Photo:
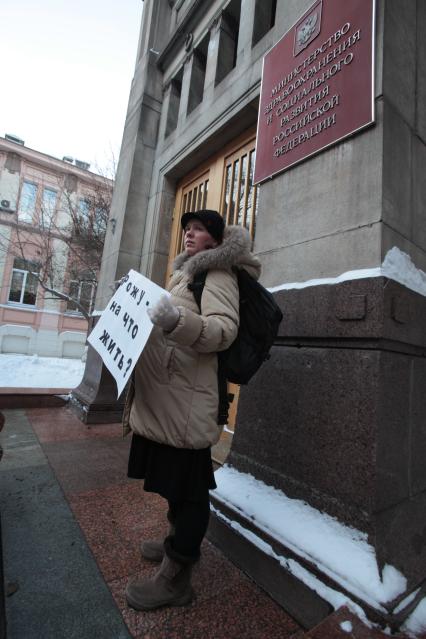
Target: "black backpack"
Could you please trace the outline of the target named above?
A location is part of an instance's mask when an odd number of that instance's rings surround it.
[[[238,278],[239,294],[239,308],[240,322],[237,337],[228,349],[218,352],[218,365],[219,391],[222,405],[224,401],[224,395],[227,381],[239,384],[247,384],[265,360],[269,358],[269,352],[277,335],[279,326],[283,317],[282,313],[271,294],[256,280],[248,274],[246,270],[233,268]],[[193,293],[201,313],[201,299],[207,275],[207,270],[196,274],[192,283],[187,286]]]

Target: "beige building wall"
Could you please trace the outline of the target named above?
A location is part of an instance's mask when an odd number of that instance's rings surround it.
[[[69,204],[77,206],[80,199],[107,185],[112,189],[112,182],[74,164],[44,154],[5,138],[0,139],[0,352],[34,354],[43,356],[80,357],[84,351],[87,332],[87,322],[81,313],[67,311],[67,304],[38,288],[35,304],[11,302],[9,298],[15,257],[12,246],[16,245],[18,214],[24,181],[37,185],[37,202],[34,216],[27,226],[20,224],[19,236],[26,240],[25,258],[37,260],[36,248],[31,246],[31,234],[25,235],[25,229],[34,229],[40,210],[42,189],[50,189],[56,192],[55,214],[57,227],[64,228],[70,223]],[[58,289],[68,291],[66,282],[70,257],[68,248],[62,240],[58,238],[53,241],[56,285]]]

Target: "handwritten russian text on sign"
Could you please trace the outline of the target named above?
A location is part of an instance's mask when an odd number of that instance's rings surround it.
[[[264,57],[259,111],[254,182],[261,182],[365,127],[374,121],[373,62],[374,0],[318,0]]]
[[[130,270],[128,274],[102,313],[96,325],[88,337],[88,341],[99,354],[108,369],[116,380],[119,398],[150,335],[153,325],[147,313],[147,309],[153,306],[166,291],[136,271]]]

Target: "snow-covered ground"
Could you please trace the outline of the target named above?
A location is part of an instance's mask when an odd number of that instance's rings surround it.
[[[72,389],[79,385],[82,378],[85,365],[80,359],[71,359],[20,355],[16,354],[0,354],[0,387],[35,388],[55,388]]]

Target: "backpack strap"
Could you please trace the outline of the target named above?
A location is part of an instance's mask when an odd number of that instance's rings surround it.
[[[196,273],[192,282],[187,284],[188,289],[192,291],[200,313],[201,313],[201,300],[204,287],[208,272],[207,270]]]
[[[218,388],[219,400],[217,421],[218,425],[223,425],[227,423],[228,419],[230,401],[226,376],[224,374],[220,354],[218,352]],[[192,282],[188,283],[187,288],[192,291],[201,315],[201,299],[208,272],[207,270],[195,274]]]

